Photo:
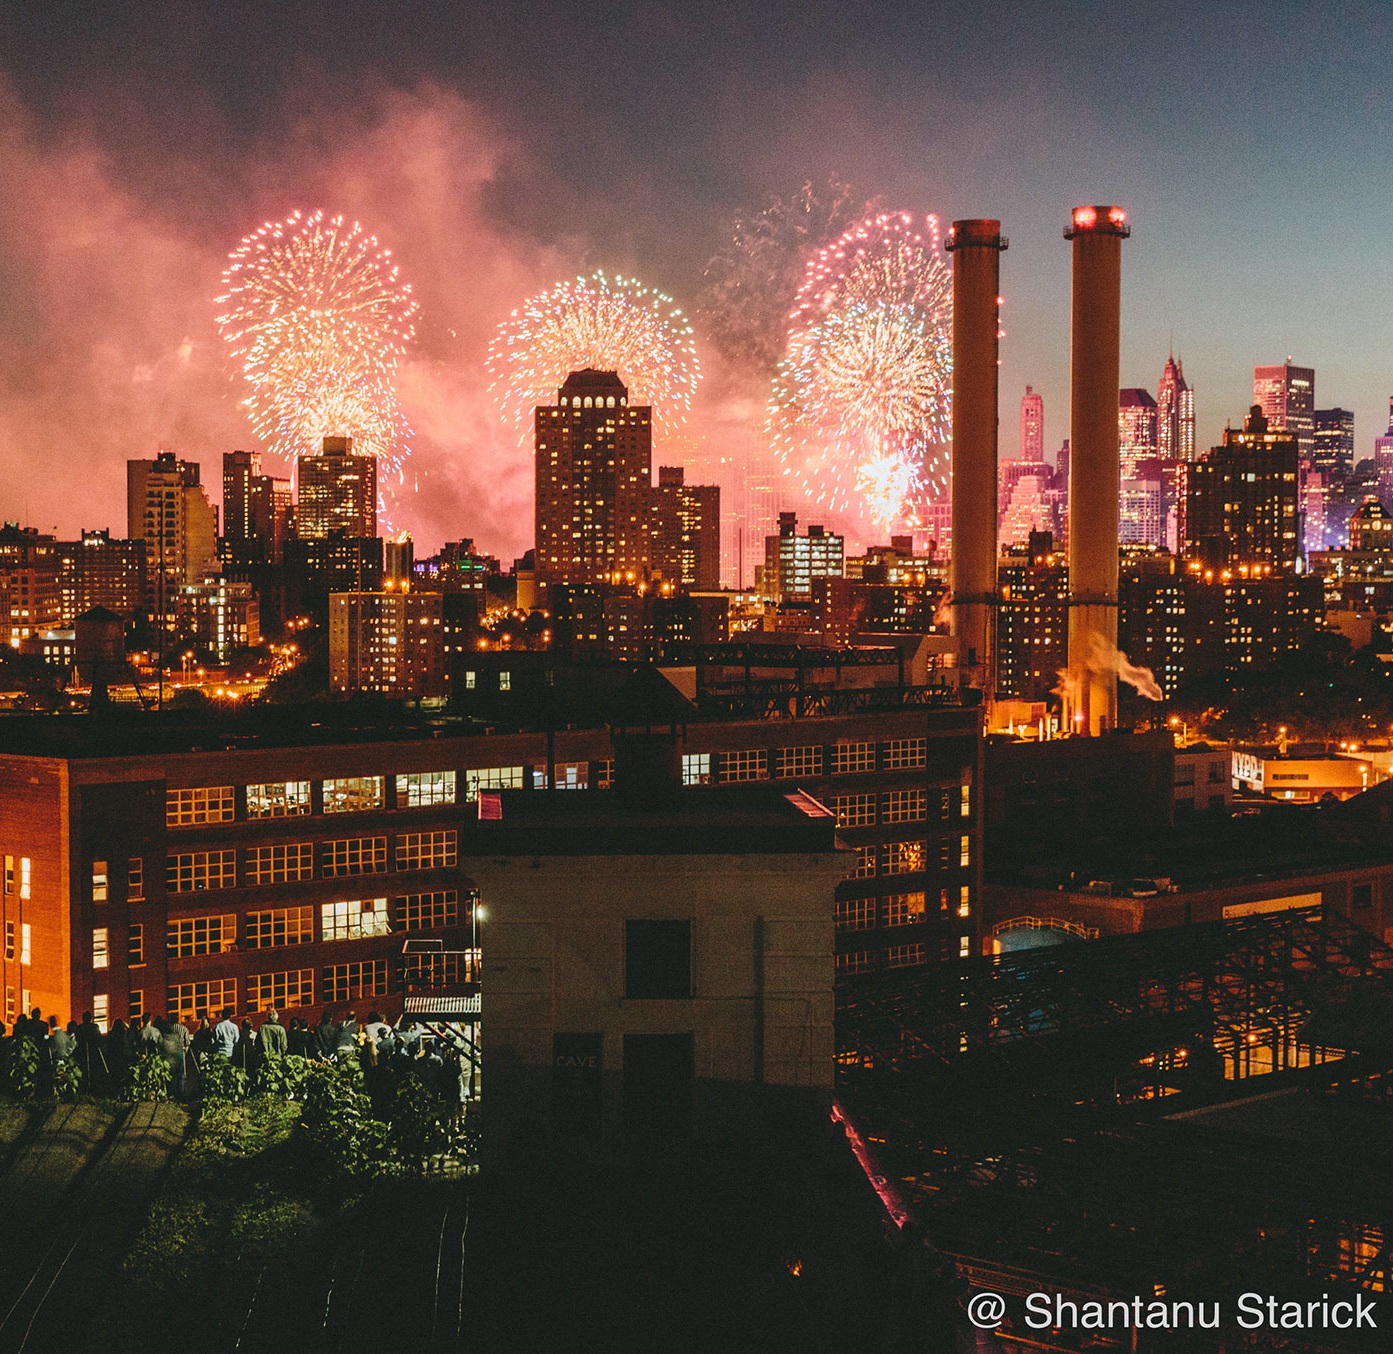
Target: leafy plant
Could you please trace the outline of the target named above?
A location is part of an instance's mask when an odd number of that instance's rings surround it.
[[[132,1062],[123,1098],[137,1101],[158,1102],[168,1100],[172,1079],[171,1069],[163,1057],[154,1053],[143,1053]]]
[[[444,1145],[445,1135],[442,1124],[450,1111],[442,1097],[413,1072],[406,1072],[396,1086],[392,1101],[389,1139],[394,1149],[406,1160],[418,1160]]]
[[[26,1037],[12,1040],[7,1071],[10,1091],[17,1099],[24,1100],[32,1099],[37,1093],[40,1079],[41,1053],[34,1041]]]
[[[314,1064],[305,1085],[305,1105],[302,1123],[307,1136],[328,1174],[344,1178],[357,1179],[389,1174],[392,1168],[388,1140],[388,1125],[371,1117],[371,1101],[358,1087],[363,1075],[356,1065],[340,1062]]]
[[[307,1059],[300,1055],[287,1055],[268,1053],[263,1056],[253,1077],[253,1089],[256,1093],[276,1096],[287,1100],[298,1098],[303,1092],[309,1072]]]
[[[54,1092],[60,1100],[75,1102],[80,1096],[83,1078],[83,1070],[73,1057],[67,1056],[58,1060],[54,1067],[53,1074]]]
[[[200,1065],[201,1077],[201,1100],[204,1105],[238,1103],[246,1098],[248,1086],[248,1074],[218,1054],[214,1053],[205,1056]]]

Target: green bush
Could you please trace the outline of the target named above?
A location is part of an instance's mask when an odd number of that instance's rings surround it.
[[[248,1086],[248,1074],[218,1054],[212,1053],[204,1056],[200,1064],[201,1080],[200,1100],[204,1105],[238,1103],[246,1098]]]
[[[442,1126],[449,1113],[449,1108],[443,1099],[419,1077],[412,1072],[406,1072],[400,1079],[393,1095],[390,1119],[389,1139],[393,1148],[407,1161],[418,1160],[445,1145],[446,1136]]]
[[[68,1056],[62,1058],[55,1064],[53,1078],[55,1095],[61,1100],[74,1102],[78,1099],[81,1092],[83,1073],[81,1068],[74,1058]]]
[[[11,1040],[11,1052],[7,1069],[10,1092],[19,1100],[29,1100],[37,1095],[40,1080],[41,1052],[33,1040],[25,1037]]]
[[[265,1054],[260,1062],[253,1078],[253,1089],[256,1093],[276,1096],[286,1100],[298,1098],[303,1092],[309,1072],[307,1059],[300,1055]]]
[[[341,1178],[360,1179],[392,1173],[393,1167],[388,1141],[388,1126],[371,1117],[371,1102],[358,1088],[363,1076],[355,1064],[337,1062],[313,1064],[305,1084],[305,1104],[301,1123],[327,1174]]]
[[[123,1098],[136,1101],[159,1102],[168,1100],[172,1081],[171,1069],[163,1057],[153,1053],[141,1053],[131,1064],[126,1085],[123,1092]]]

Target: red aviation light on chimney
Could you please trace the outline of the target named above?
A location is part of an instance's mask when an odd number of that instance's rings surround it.
[[[1126,223],[1127,217],[1126,211],[1119,207],[1112,207],[1108,213],[1108,221],[1115,225],[1122,225]]]
[[[1076,227],[1090,227],[1096,223],[1097,217],[1096,209],[1092,207],[1081,207],[1075,209],[1073,213],[1073,222]]]
[[[1130,234],[1126,210],[1116,206],[1084,205],[1072,210],[1070,221],[1064,230],[1064,239],[1072,239],[1077,235],[1090,233],[1116,235],[1126,239]]]

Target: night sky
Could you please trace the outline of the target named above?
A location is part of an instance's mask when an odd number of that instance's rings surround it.
[[[696,310],[705,267],[737,210],[835,176],[890,208],[954,217],[999,216],[1012,245],[1003,259],[1002,455],[1016,454],[1016,405],[1027,381],[1045,394],[1047,449],[1067,435],[1068,251],[1060,233],[1078,202],[1121,203],[1131,214],[1134,236],[1124,247],[1123,384],[1154,387],[1172,342],[1195,389],[1202,447],[1251,402],[1251,366],[1285,358],[1316,368],[1316,405],[1354,408],[1359,456],[1383,430],[1393,381],[1393,79],[1393,10],[1380,5],[1073,4],[607,4],[160,4],[7,6],[0,18],[0,515],[64,533],[105,524],[124,535],[124,459],[166,448],[201,461],[215,487],[221,451],[253,444],[213,321],[224,255],[263,220],[317,205],[355,217],[391,247],[422,305],[420,336],[399,384],[418,442],[393,518],[426,548],[467,534],[509,559],[530,542],[531,463],[496,426],[481,354],[496,324],[530,293],[584,268],[631,272]],[[711,362],[692,427],[717,442],[758,439],[759,411],[738,396],[741,376]]]

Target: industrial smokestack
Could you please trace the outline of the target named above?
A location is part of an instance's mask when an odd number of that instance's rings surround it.
[[[956,220],[950,229],[944,248],[953,255],[953,356],[951,556],[950,588],[953,633],[956,638],[961,685],[979,688],[989,706],[994,695],[997,601],[997,492],[999,280],[999,254],[1008,247],[997,220]]]
[[[1114,667],[1095,668],[1089,657],[1104,644],[1108,653],[1116,650],[1118,632],[1120,313],[1121,241],[1130,235],[1125,211],[1115,206],[1082,206],[1075,209],[1063,236],[1072,242],[1072,297],[1069,516],[1069,564],[1068,691],[1072,692],[1073,708],[1065,711],[1069,729],[1076,734],[1095,735],[1117,727],[1117,673]]]

